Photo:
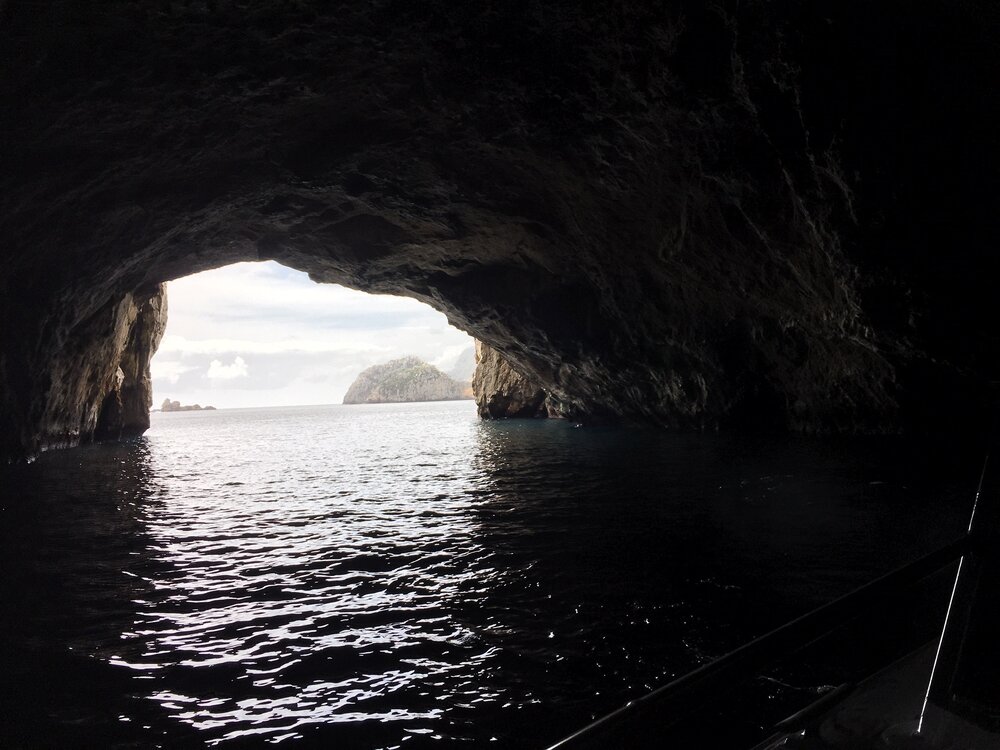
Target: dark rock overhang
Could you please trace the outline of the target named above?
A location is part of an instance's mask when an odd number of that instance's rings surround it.
[[[551,409],[573,417],[626,415],[686,429],[738,425],[812,431],[874,431],[932,427],[963,428],[977,422],[999,362],[988,261],[997,245],[997,9],[990,3],[731,2],[465,4],[391,0],[334,7],[322,2],[10,2],[0,5],[0,238],[0,411],[5,455],[89,436],[96,393],[115,378],[116,361],[92,373],[129,298],[141,306],[162,281],[240,260],[275,259],[325,281],[421,298],[491,347],[546,393]]]

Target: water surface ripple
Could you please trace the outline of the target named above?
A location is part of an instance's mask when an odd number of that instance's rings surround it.
[[[3,569],[3,684],[0,738],[6,746],[252,746],[267,743],[346,748],[538,747],[626,700],[951,538],[962,526],[975,460],[938,469],[892,442],[747,441],[718,435],[679,436],[634,428],[579,428],[565,421],[479,423],[469,402],[435,404],[292,408],[156,414],[149,434],[137,442],[49,453],[30,466],[5,468],[0,552]]]

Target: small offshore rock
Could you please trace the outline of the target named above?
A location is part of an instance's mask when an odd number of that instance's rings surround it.
[[[213,406],[209,405],[204,407],[198,404],[188,405],[182,405],[179,401],[166,398],[162,404],[160,410],[162,412],[175,412],[213,410],[217,409]]]

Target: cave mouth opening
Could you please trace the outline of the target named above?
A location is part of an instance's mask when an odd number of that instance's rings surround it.
[[[414,298],[382,294],[373,294],[330,283],[316,283],[307,274],[272,261],[236,263],[167,282],[168,315],[165,332],[151,363],[153,409],[170,402],[224,408],[341,404],[354,379],[366,368],[414,356],[462,383],[470,382],[475,361],[473,338],[450,323],[444,314]]]

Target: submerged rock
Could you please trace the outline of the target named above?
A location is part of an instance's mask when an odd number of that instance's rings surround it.
[[[451,378],[433,366],[415,357],[410,356],[394,360],[384,364],[370,367],[361,372],[349,388],[343,400],[343,404],[388,403],[457,400],[471,398],[466,385]]]

